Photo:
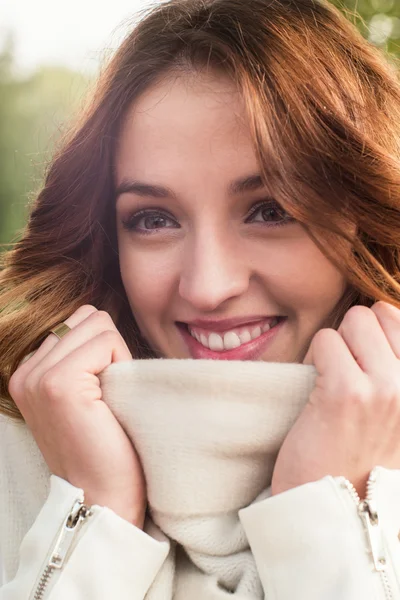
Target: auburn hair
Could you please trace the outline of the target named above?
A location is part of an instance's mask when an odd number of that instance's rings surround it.
[[[172,73],[195,73],[209,68],[229,76],[244,98],[256,153],[264,179],[277,201],[305,226],[322,251],[344,273],[349,287],[337,316],[354,303],[369,305],[380,299],[400,307],[399,255],[400,245],[400,86],[397,65],[364,39],[353,24],[334,6],[323,0],[169,0],[145,10],[101,74],[91,99],[75,126],[61,142],[46,173],[45,182],[33,205],[21,238],[3,256],[0,277],[0,412],[15,418],[22,418],[8,391],[8,381],[22,358],[38,346],[50,328],[73,313],[80,305],[89,303],[109,313],[136,358],[154,356],[135,323],[121,280],[116,239],[114,159],[119,132],[129,107],[146,89]]]

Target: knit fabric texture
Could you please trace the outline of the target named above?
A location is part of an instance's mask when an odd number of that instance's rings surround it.
[[[104,399],[132,441],[141,458],[147,483],[149,512],[144,531],[157,538],[164,533],[171,541],[171,552],[145,598],[149,600],[200,598],[207,600],[223,600],[228,594],[238,599],[262,600],[263,594],[254,560],[238,515],[239,510],[268,496],[274,464],[281,444],[307,401],[314,386],[316,373],[313,367],[297,364],[227,361],[156,359],[111,364],[100,376]],[[33,523],[48,494],[50,473],[27,425],[0,416],[0,551],[8,580],[17,572],[19,545]]]

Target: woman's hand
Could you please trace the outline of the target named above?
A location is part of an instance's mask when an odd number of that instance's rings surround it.
[[[386,303],[378,302],[371,308],[357,306],[350,309],[345,316],[338,330],[326,329],[320,330],[314,337],[304,363],[315,365],[318,374],[315,387],[306,406],[285,440],[279,453],[272,479],[272,493],[276,494],[305,483],[317,480],[327,475],[344,476],[353,483],[362,499],[365,494],[365,487],[370,471],[378,465],[390,468],[400,468],[400,310]]]
[[[59,341],[54,334],[50,334],[35,353],[27,360],[22,362],[11,378],[9,386],[10,393],[21,412],[37,443],[51,472],[85,491],[85,504],[96,504],[109,507],[122,517],[139,527],[143,527],[146,504],[145,484],[142,469],[137,455],[128,437],[108,407],[102,400],[102,392],[97,375],[111,363],[133,359],[128,348],[109,315],[89,305],[81,307],[64,322],[72,329]]]

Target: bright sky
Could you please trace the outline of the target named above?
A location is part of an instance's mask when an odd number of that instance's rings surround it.
[[[59,63],[83,70],[95,70],[104,51],[108,48],[115,48],[127,30],[126,20],[133,16],[139,10],[157,2],[156,0],[0,0],[0,34],[2,39],[6,31],[13,31],[15,40],[17,65],[24,70],[30,70],[42,63]]]

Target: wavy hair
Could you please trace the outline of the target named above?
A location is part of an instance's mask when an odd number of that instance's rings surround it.
[[[21,237],[3,257],[0,278],[0,412],[15,418],[22,418],[8,391],[9,378],[24,356],[38,346],[49,329],[87,302],[110,313],[135,358],[154,357],[135,322],[121,280],[116,239],[114,161],[117,140],[128,108],[146,89],[172,73],[194,73],[211,68],[229,76],[243,96],[262,175],[276,200],[305,226],[322,251],[343,271],[350,287],[339,312],[355,303],[370,305],[378,299],[400,306],[399,258],[400,240],[400,84],[397,69],[380,50],[369,44],[337,8],[323,0],[169,0],[144,11],[99,78],[89,104],[59,147],[47,171],[44,184],[33,204],[30,217]]]

